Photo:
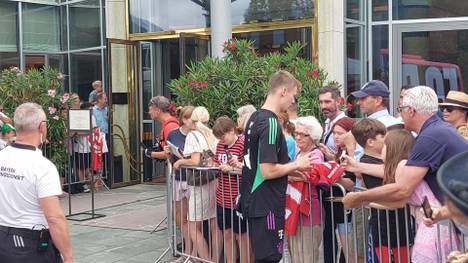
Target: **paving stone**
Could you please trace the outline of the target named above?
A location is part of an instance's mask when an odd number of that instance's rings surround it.
[[[69,220],[71,238],[75,262],[82,263],[94,262],[98,263],[117,262],[139,263],[152,262],[160,256],[168,246],[165,225],[160,226],[161,231],[149,234],[166,215],[165,197],[161,197],[165,192],[165,186],[157,185],[137,185],[104,192],[96,193],[96,213],[106,214],[106,217],[81,222]],[[72,206],[85,210],[90,199],[89,195],[73,195]],[[169,252],[161,262],[171,262],[175,260]],[[61,199],[62,207],[66,209],[68,200]]]

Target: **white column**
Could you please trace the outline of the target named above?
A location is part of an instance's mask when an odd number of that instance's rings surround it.
[[[231,10],[231,0],[216,0],[210,2],[211,28],[211,53],[212,57],[218,57],[220,58],[224,56],[223,49],[223,43],[232,37],[232,33]]]
[[[344,86],[345,72],[344,68],[345,56],[344,12],[344,0],[320,0],[318,6],[318,39],[319,65],[327,71],[329,80],[333,80],[337,81]]]
[[[106,17],[105,25],[106,23],[106,38],[126,39],[126,19],[125,19],[128,14],[125,13],[125,0],[106,0],[106,9],[105,7],[106,14],[105,19]]]

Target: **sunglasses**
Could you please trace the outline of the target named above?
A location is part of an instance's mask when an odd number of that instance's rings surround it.
[[[445,111],[449,112],[450,113],[454,110],[458,108],[459,107],[447,106],[444,106],[440,107],[440,108],[442,112]]]

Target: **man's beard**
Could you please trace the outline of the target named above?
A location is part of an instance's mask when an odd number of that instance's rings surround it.
[[[329,109],[323,109],[322,112],[327,118],[331,116],[332,115],[334,115],[337,111],[337,109],[333,110],[333,111]]]

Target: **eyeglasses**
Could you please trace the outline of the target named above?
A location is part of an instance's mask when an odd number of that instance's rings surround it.
[[[411,106],[401,106],[397,107],[398,114],[399,112],[400,114],[403,110],[404,109],[409,107]]]
[[[305,133],[295,132],[293,134],[294,137],[299,137],[297,136],[304,137],[310,137],[310,135]]]

